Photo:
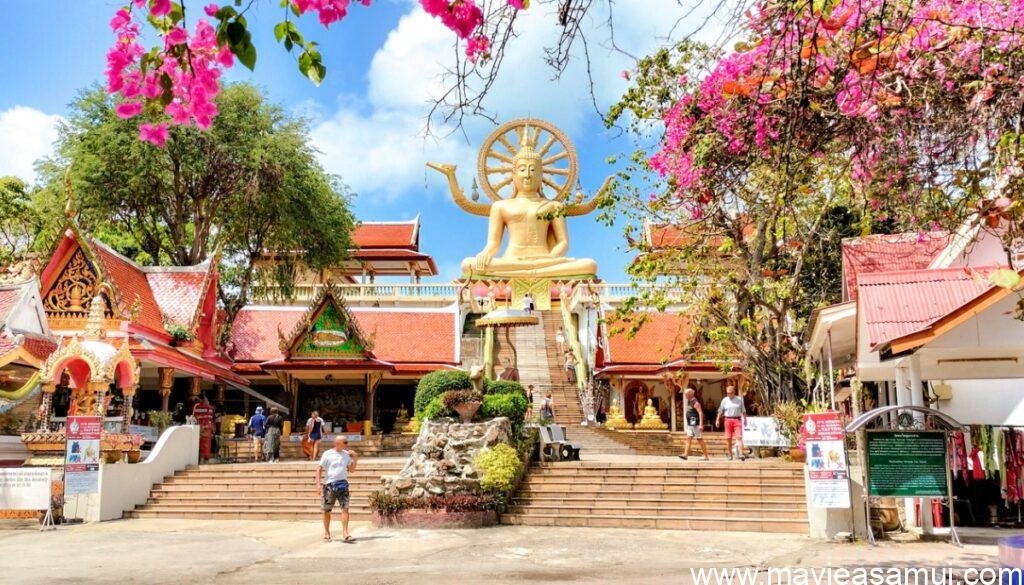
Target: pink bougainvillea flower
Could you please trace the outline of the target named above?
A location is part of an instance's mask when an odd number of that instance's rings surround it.
[[[168,131],[168,127],[166,123],[153,124],[145,123],[140,125],[139,130],[139,136],[140,140],[152,143],[154,145],[160,147],[164,146],[169,135]]]
[[[153,0],[150,11],[153,16],[159,17],[168,15],[172,9],[172,5],[171,0]]]
[[[188,41],[188,34],[182,27],[173,27],[165,36],[165,41],[168,46],[172,46],[184,44]]]
[[[490,39],[484,35],[475,35],[469,39],[465,51],[468,60],[473,63],[476,63],[480,57],[484,57],[488,56],[490,48]]]
[[[622,70],[620,74],[620,75],[624,80],[628,81],[631,79],[631,75],[629,71],[627,70]]]
[[[115,107],[115,111],[117,116],[122,119],[129,119],[139,114],[142,110],[142,106],[141,102],[135,101],[128,102],[122,102]]]
[[[109,24],[112,31],[119,31],[132,22],[131,12],[126,8],[122,8],[115,13]]]
[[[528,0],[508,0],[508,4],[517,10],[521,10],[525,8]]]
[[[207,15],[211,17],[215,17],[220,8],[216,3],[212,3],[204,7],[204,11]]]

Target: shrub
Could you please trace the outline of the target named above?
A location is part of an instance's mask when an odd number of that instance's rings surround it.
[[[431,401],[445,392],[451,390],[461,390],[471,388],[472,384],[467,372],[459,370],[445,370],[432,372],[422,377],[418,383],[414,401],[414,410],[416,415],[420,416]]]
[[[508,394],[489,394],[484,396],[480,413],[484,418],[505,417],[509,418],[512,426],[513,436],[518,436],[520,431],[523,426],[528,405],[525,395],[512,393]]]
[[[383,516],[391,516],[399,512],[407,507],[407,499],[400,496],[393,496],[384,491],[375,491],[370,494],[370,504],[371,510]]]
[[[452,409],[459,404],[471,402],[482,402],[483,396],[475,390],[468,389],[466,390],[451,390],[444,393],[440,396],[441,401],[445,407]]]
[[[484,490],[506,494],[511,493],[515,487],[522,470],[522,463],[519,453],[509,445],[502,443],[492,448],[481,451],[474,460],[474,466],[481,475],[481,486]]]
[[[519,382],[508,380],[485,380],[484,385],[484,394],[510,394],[515,393],[522,394],[525,398],[526,394],[524,386]]]
[[[444,405],[441,396],[437,396],[429,402],[419,417],[422,420],[427,420],[436,421],[442,418],[456,416],[456,413],[450,408]]]

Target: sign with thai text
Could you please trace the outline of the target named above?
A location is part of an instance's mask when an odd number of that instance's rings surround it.
[[[100,458],[101,454],[101,437],[103,426],[103,418],[96,416],[68,416],[66,427],[67,440],[65,466],[65,495],[89,494],[98,492]]]
[[[945,433],[933,431],[900,431],[886,432],[867,432],[867,443],[869,490],[870,496],[913,497],[946,497],[948,493]]]
[[[850,499],[849,472],[845,444],[845,434],[842,422],[837,412],[804,414],[801,433],[805,446],[809,485],[809,496],[812,507],[823,508],[847,508],[851,506]]]
[[[0,468],[0,510],[47,510],[50,506],[51,473],[49,468]]]

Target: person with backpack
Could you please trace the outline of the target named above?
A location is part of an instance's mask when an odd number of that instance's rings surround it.
[[[684,402],[683,409],[686,428],[686,442],[683,455],[678,456],[685,461],[689,456],[693,440],[696,438],[702,450],[704,460],[709,461],[707,445],[702,433],[704,424],[704,411],[702,406],[699,401],[695,397],[695,389],[687,387],[684,392]]]
[[[314,410],[311,415],[306,424],[306,434],[311,447],[310,460],[315,461],[319,460],[319,447],[322,436],[324,421],[319,415],[318,411]]]
[[[265,426],[266,418],[263,413],[264,411],[262,406],[258,406],[255,411],[254,415],[250,418],[246,428],[251,435],[253,442],[253,455],[255,460],[259,462],[262,452],[262,441],[265,434]]]

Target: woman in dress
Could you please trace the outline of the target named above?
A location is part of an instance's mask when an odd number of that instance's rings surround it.
[[[563,353],[565,350],[565,337],[564,332],[562,327],[559,327],[556,332],[555,337],[556,344],[559,353]]]
[[[284,422],[283,418],[278,412],[277,408],[271,408],[270,413],[265,422],[266,431],[263,445],[264,453],[264,460],[268,462],[275,462],[280,460],[280,452],[281,436]]]

